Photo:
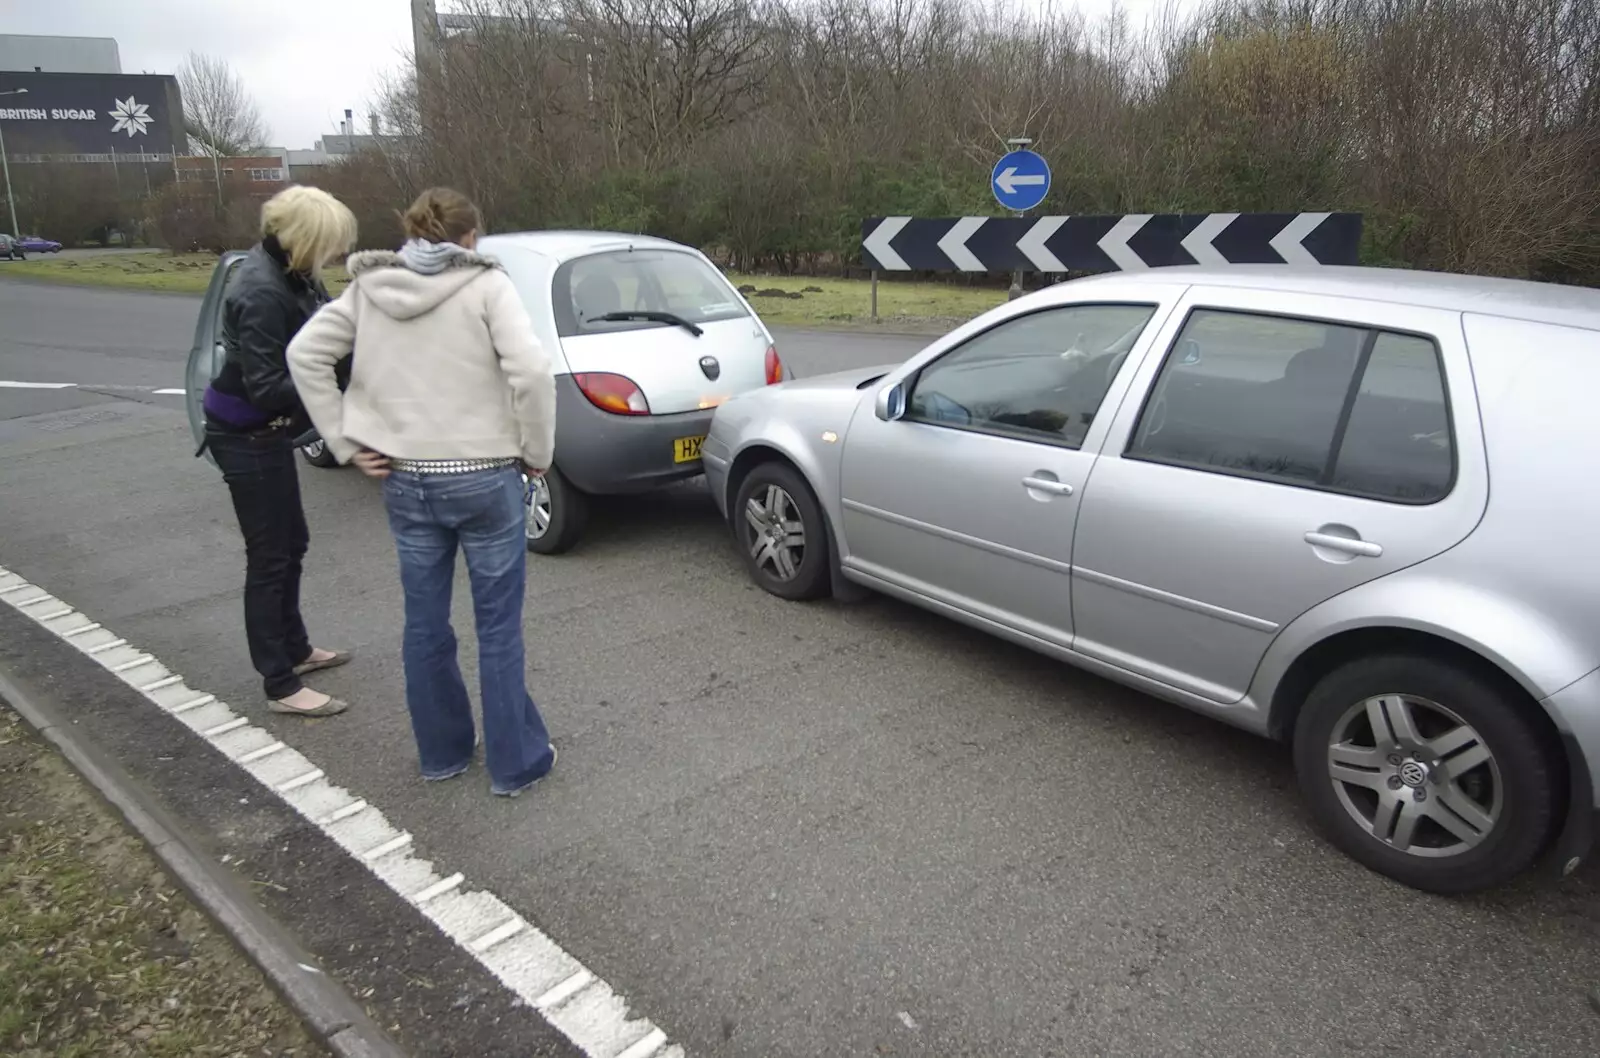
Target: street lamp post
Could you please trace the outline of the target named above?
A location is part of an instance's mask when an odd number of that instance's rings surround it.
[[[17,238],[22,237],[18,225],[9,172],[9,165],[3,138],[3,131],[0,131],[0,169],[3,169],[6,194],[11,219],[12,235]],[[0,97],[27,94],[29,89],[22,88],[8,91],[0,91]]]

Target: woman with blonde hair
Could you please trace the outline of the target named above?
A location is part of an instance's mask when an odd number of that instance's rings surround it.
[[[288,368],[286,353],[291,338],[329,298],[322,281],[322,269],[353,248],[357,226],[352,212],[325,191],[296,185],[274,195],[261,207],[261,240],[234,271],[224,296],[223,322],[224,364],[203,395],[206,429],[202,450],[210,449],[228,485],[246,548],[245,627],[252,663],[261,677],[271,711],[318,718],[343,712],[346,703],[303,686],[303,674],[344,664],[351,655],[313,647],[299,609],[302,562],[309,540],[296,470],[294,441],[309,425]]]
[[[555,385],[551,358],[539,343],[518,291],[497,262],[474,252],[483,223],[476,207],[457,191],[437,187],[424,192],[402,217],[408,240],[399,252],[366,252],[350,258],[351,286],[304,327],[290,345],[288,362],[312,420],[335,456],[384,481],[384,496],[398,555],[405,605],[403,656],[407,703],[425,780],[446,780],[464,773],[475,754],[475,726],[449,617],[456,551],[463,550],[470,578],[478,643],[486,765],[493,794],[514,796],[550,772],[556,756],[541,715],[527,692],[522,624],[526,562],[523,474],[540,475],[551,464],[555,421]],[[350,357],[350,388],[341,395],[335,370]]]

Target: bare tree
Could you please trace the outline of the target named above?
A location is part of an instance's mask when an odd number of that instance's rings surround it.
[[[242,80],[224,59],[191,51],[177,73],[183,104],[185,124],[192,144],[207,155],[239,155],[261,146],[267,138],[267,131],[257,104],[247,91]]]

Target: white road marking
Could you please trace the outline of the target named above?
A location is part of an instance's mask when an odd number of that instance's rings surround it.
[[[265,746],[246,753],[235,759],[238,764],[248,764],[265,758],[286,748],[286,744],[280,741],[275,741]]]
[[[214,739],[224,734],[241,729],[249,723],[248,718],[239,717],[206,729],[200,733],[205,737]]]
[[[402,833],[397,836],[363,853],[363,858],[369,862],[374,861],[410,845],[413,837],[408,833]]]
[[[69,382],[62,383],[52,382],[34,382],[14,380],[0,380],[0,389],[25,389],[50,390],[81,389],[87,391],[98,391],[144,393],[152,395],[186,395],[186,390],[178,388],[122,384],[104,384]]]
[[[324,777],[324,772],[318,768],[313,770],[286,782],[277,787],[277,793],[285,794],[301,788]]]
[[[411,899],[414,904],[420,905],[457,888],[465,881],[464,875],[456,873],[449,877],[428,886],[414,895]]]
[[[519,917],[507,922],[479,938],[470,942],[468,948],[476,953],[481,953],[514,936],[526,929],[528,924]]]
[[[617,1056],[617,1058],[651,1058],[664,1047],[667,1041],[666,1035],[660,1029],[656,1029]]]
[[[335,811],[323,819],[316,822],[325,829],[333,824],[366,810],[370,806],[363,800],[356,800]]]
[[[169,711],[175,715],[217,702],[216,695],[206,694],[180,705],[174,707]]]
[[[578,971],[562,982],[541,995],[535,1000],[534,1005],[537,1009],[544,1010],[558,1005],[570,998],[596,980],[594,974],[586,969]]]
[[[245,717],[237,717],[213,695],[203,693],[167,676],[141,689],[147,700],[196,729],[231,760],[275,792],[296,812],[316,825],[384,883],[427,916],[433,924],[591,1058],[686,1058],[682,1046],[670,1044],[664,1030],[631,1012],[625,999],[516,911],[486,890],[466,890],[463,874],[439,875],[432,862],[416,855],[411,835],[391,826],[372,805],[328,781],[323,771]],[[112,669],[120,672],[161,663],[94,624],[53,633],[88,656],[121,649],[133,655]],[[24,603],[10,598],[38,588],[0,567],[0,597],[25,614]],[[110,638],[100,644],[94,635],[78,638],[94,628]],[[261,747],[239,754],[240,747],[258,743]]]

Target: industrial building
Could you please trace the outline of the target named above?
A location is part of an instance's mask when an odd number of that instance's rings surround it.
[[[107,163],[171,161],[174,155],[188,152],[181,98],[176,78],[167,74],[123,74],[115,40],[94,38],[0,35],[0,137],[8,164],[50,160]]]

